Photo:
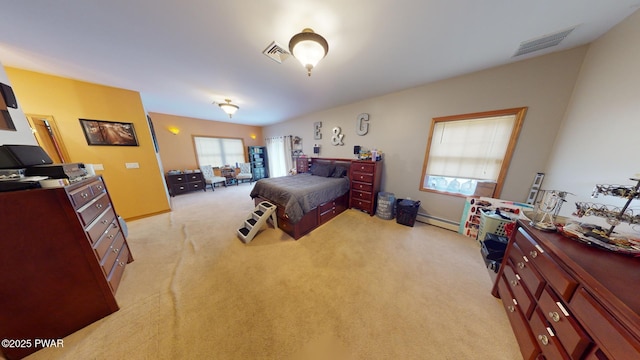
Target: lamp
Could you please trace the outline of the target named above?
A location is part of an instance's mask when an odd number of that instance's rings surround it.
[[[168,131],[175,135],[179,134],[180,130],[180,129],[174,126],[172,126],[168,128]]]
[[[228,114],[231,119],[233,115],[239,108],[239,106],[232,104],[230,99],[225,99],[225,103],[219,103],[218,105],[224,112]]]
[[[301,62],[308,72],[309,77],[313,68],[321,59],[325,57],[328,52],[328,43],[321,35],[317,34],[310,28],[306,28],[292,37],[289,43],[289,50],[292,55]]]

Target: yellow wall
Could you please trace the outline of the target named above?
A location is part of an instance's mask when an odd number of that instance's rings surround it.
[[[245,158],[247,146],[264,146],[264,141],[261,127],[236,124],[232,123],[212,121],[158,113],[149,113],[153,123],[158,142],[162,164],[165,171],[172,170],[198,169],[198,165],[192,136],[210,136],[232,138],[243,138],[245,147]],[[180,131],[176,136],[168,131],[170,127],[177,127]],[[220,110],[212,108],[212,112]]]
[[[52,115],[62,136],[62,141],[70,157],[69,162],[77,162],[91,164],[103,164],[104,170],[95,173],[103,175],[118,214],[126,219],[133,219],[163,212],[170,211],[169,201],[166,194],[163,176],[160,170],[142,102],[138,92],[74,80],[10,67],[5,68],[12,85],[20,106],[26,114]],[[138,138],[139,146],[88,146],[79,122],[79,118],[133,123]],[[140,164],[138,169],[127,169],[124,164],[134,162]]]

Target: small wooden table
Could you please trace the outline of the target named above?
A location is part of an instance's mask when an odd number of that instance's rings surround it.
[[[225,177],[226,181],[225,186],[228,185],[238,184],[236,177],[236,170],[230,167],[224,167],[220,169],[221,173],[221,176]]]

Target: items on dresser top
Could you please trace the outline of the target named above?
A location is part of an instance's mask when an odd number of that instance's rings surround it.
[[[6,144],[0,146],[0,169],[9,169],[24,168],[30,166],[48,164],[52,164],[53,162],[46,152],[40,146],[32,145],[12,145]]]
[[[55,179],[67,179],[71,182],[79,181],[87,177],[87,172],[82,163],[67,163],[63,164],[54,164],[33,166],[25,168],[25,175],[30,176],[46,176]]]

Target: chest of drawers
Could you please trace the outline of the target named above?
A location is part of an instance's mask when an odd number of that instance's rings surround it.
[[[375,213],[377,197],[380,187],[382,168],[382,161],[352,161],[350,168],[350,173],[349,175],[351,183],[349,207],[361,210],[368,213],[373,216]]]
[[[205,181],[202,173],[198,172],[193,173],[175,174],[166,174],[166,180],[171,196],[174,196],[193,191],[201,190],[206,191]]]
[[[118,218],[102,177],[93,177],[63,188],[30,190],[0,193],[0,220],[4,234],[0,239],[0,305],[0,338],[15,339],[60,339],[118,310],[115,294],[123,275],[126,264],[133,260]],[[8,359],[19,359],[39,349],[34,346],[22,348],[0,348],[2,355]]]
[[[537,230],[519,220],[516,230],[510,240],[493,289],[493,295],[501,298],[524,359],[634,359],[640,357],[640,298],[636,295],[640,290],[640,263],[638,259],[590,247],[555,233],[548,233]]]

